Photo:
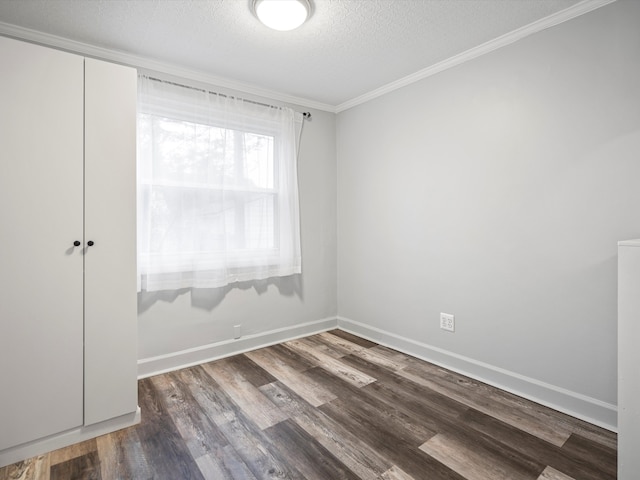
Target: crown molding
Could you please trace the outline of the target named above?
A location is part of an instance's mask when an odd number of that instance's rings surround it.
[[[207,84],[269,99],[334,113],[339,113],[346,110],[456,66],[513,43],[528,36],[590,12],[617,0],[584,0],[575,5],[506,34],[407,76],[337,105],[331,105],[262,88],[258,86],[208,74],[132,54],[108,49],[5,23],[0,22],[0,35],[11,37],[95,58],[162,73]]]
[[[611,3],[617,0],[584,0],[575,5],[484,43],[417,72],[390,83],[340,104],[335,107],[336,114],[396,90],[476,58],[513,43],[528,36],[565,22]]]
[[[0,35],[30,42],[85,56],[142,69],[150,70],[219,87],[295,105],[336,113],[335,106],[262,88],[255,85],[236,81],[226,78],[210,75],[203,72],[184,68],[167,63],[123,52],[107,49],[34,30],[0,22]]]

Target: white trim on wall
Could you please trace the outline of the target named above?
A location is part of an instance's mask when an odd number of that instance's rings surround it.
[[[421,80],[508,45],[528,36],[567,21],[613,2],[617,0],[585,0],[568,8],[496,38],[414,73],[338,105],[334,110],[338,113]]]
[[[583,420],[611,431],[617,431],[617,406],[596,399],[485,363],[430,345],[346,318],[338,316],[338,328],[353,334],[469,377]]]
[[[138,359],[138,378],[140,379],[196,365],[284,342],[337,328],[337,317],[331,317],[320,320],[246,336],[236,339],[227,340],[154,357]]]
[[[238,339],[227,340],[164,355],[138,360],[138,378],[140,379],[197,365],[337,328],[477,380],[612,431],[617,431],[617,406],[559,387],[433,346],[346,318],[338,316],[242,337]]]
[[[171,75],[181,78],[242,92],[283,102],[335,113],[335,106],[262,88],[258,86],[220,77],[195,70],[187,69],[170,64],[127,53],[95,46],[85,43],[38,31],[0,22],[0,35],[6,36],[94,58]]]
[[[0,22],[0,35],[3,35],[36,43],[83,55],[126,65],[150,70],[250,94],[333,113],[338,113],[443,71],[515,42],[527,36],[567,21],[613,2],[617,0],[584,0],[575,5],[494,39],[419,71],[352,99],[337,105],[331,105],[262,88],[258,86],[220,77],[127,53],[107,49],[22,27]]]

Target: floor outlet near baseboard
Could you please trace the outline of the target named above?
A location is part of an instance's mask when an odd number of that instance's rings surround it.
[[[440,313],[440,328],[447,331],[454,332],[455,330],[455,319],[454,315],[445,313]]]

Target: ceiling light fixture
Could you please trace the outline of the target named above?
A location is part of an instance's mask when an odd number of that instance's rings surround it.
[[[300,27],[307,19],[310,12],[310,4],[308,0],[254,0],[253,6],[257,17],[263,24],[273,29],[281,31],[288,31]]]

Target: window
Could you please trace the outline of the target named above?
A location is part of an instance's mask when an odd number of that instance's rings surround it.
[[[302,118],[290,109],[269,107],[152,79],[142,76],[139,80],[138,142],[139,212],[139,288],[147,291],[193,287],[206,288],[219,287],[234,282],[290,275],[301,272],[296,162],[296,117]]]

